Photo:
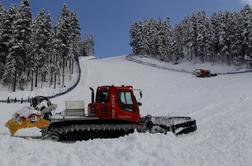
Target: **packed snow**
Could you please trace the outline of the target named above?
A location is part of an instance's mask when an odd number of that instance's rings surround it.
[[[137,133],[116,139],[98,139],[78,142],[71,144],[62,143],[39,139],[39,129],[27,129],[18,132],[16,138],[9,135],[8,129],[4,127],[5,122],[10,119],[14,112],[25,106],[20,104],[6,104],[0,103],[0,166],[7,166],[52,165],[69,166],[88,165],[95,166],[100,165],[105,166],[116,165],[127,166],[131,165],[144,166],[152,165],[177,166],[235,166],[240,165],[245,166],[252,165],[252,115],[251,111],[252,95],[250,90],[252,89],[252,73],[239,74],[233,75],[221,75],[216,77],[206,78],[199,78],[187,73],[174,72],[155,68],[139,64],[125,60],[124,56],[121,57],[91,60],[84,58],[80,59],[82,70],[82,77],[79,85],[70,93],[55,99],[51,102],[58,104],[58,111],[64,110],[64,100],[77,100],[84,99],[86,106],[90,100],[90,95],[89,86],[96,87],[100,85],[132,85],[143,90],[143,95],[141,111],[142,115],[152,114],[153,115],[177,115],[190,116],[196,119],[198,128],[196,132],[176,137],[170,133],[166,135],[160,134]]]

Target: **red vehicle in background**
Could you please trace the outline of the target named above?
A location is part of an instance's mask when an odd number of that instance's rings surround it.
[[[217,76],[217,74],[215,73],[211,73],[211,71],[206,69],[195,69],[193,73],[193,75],[196,75],[196,77],[202,77],[200,78],[210,77]]]

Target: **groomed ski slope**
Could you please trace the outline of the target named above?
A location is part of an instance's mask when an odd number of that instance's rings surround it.
[[[141,134],[137,133],[116,139],[99,139],[68,144],[36,139],[39,134],[38,129],[29,129],[18,132],[16,137],[9,136],[8,130],[4,127],[4,123],[11,117],[13,113],[23,106],[19,104],[0,104],[0,166],[8,166],[49,165],[56,166],[81,166],[85,165],[94,166],[98,165],[107,166],[115,165],[126,166],[150,166],[154,165],[167,166],[245,166],[252,165],[252,87],[252,73],[219,76],[210,78],[200,79],[186,73],[172,72],[142,65],[127,61],[124,56],[120,57],[97,60],[89,60],[85,58],[81,59],[82,72],[83,74],[79,86],[70,93],[62,97],[54,99],[53,102],[59,104],[59,110],[64,109],[64,100],[77,100],[84,99],[86,106],[90,99],[90,95],[89,86],[95,87],[99,85],[132,85],[143,90],[143,95],[141,111],[142,115],[150,114],[155,115],[174,115],[191,116],[197,120],[198,130],[193,133],[176,137],[172,134],[165,135],[159,134]],[[22,139],[26,136],[32,136],[32,139]]]

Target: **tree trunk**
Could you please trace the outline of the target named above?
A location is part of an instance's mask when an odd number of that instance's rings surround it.
[[[54,78],[54,89],[56,89],[57,79],[57,75],[55,71]]]
[[[43,82],[44,84],[43,78],[44,80],[44,74],[42,74],[41,79],[42,80],[41,83],[41,88],[43,88]]]
[[[47,78],[47,74],[45,72],[43,79],[44,77],[43,82],[46,82]]]
[[[62,84],[61,83],[60,72],[58,74],[58,85]]]
[[[66,86],[65,85],[65,56],[63,56],[63,60],[62,64],[63,62],[62,67],[62,87]]]
[[[71,58],[69,61],[69,72],[71,70],[72,60]]]
[[[51,68],[50,77],[50,81],[49,86],[50,88],[53,83],[53,73]]]
[[[74,65],[74,61],[72,59],[71,61],[72,65],[71,66],[71,73],[73,74]]]
[[[38,77],[38,67],[36,67],[35,80],[35,87],[37,87]]]
[[[31,91],[33,91],[33,69],[31,72]]]
[[[15,68],[15,73],[13,87],[13,92],[17,91],[16,90],[16,86],[17,72]]]

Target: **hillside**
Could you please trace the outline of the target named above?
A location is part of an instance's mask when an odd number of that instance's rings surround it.
[[[226,166],[247,165],[252,165],[252,132],[251,111],[252,95],[250,91],[252,88],[252,73],[239,74],[235,75],[223,75],[211,78],[199,79],[189,74],[158,69],[127,61],[123,55],[122,57],[89,60],[85,58],[81,58],[82,75],[80,83],[77,88],[66,95],[55,99],[51,102],[58,104],[58,111],[63,110],[65,100],[76,100],[84,99],[86,106],[90,99],[90,95],[89,86],[95,87],[99,85],[126,85],[130,84],[143,90],[143,95],[141,111],[142,115],[152,114],[153,115],[182,115],[191,116],[197,120],[198,130],[190,134],[176,137],[172,134],[165,135],[159,134],[152,135],[147,133],[143,134],[137,133],[117,139],[102,139],[78,142],[74,144],[67,144],[37,139],[33,138],[28,140],[21,138],[24,136],[39,136],[39,131],[36,129],[29,129],[18,132],[16,137],[9,136],[8,130],[4,127],[4,123],[11,117],[13,113],[23,106],[19,104],[4,104],[0,103],[0,137],[0,166],[14,165],[52,165],[74,166],[83,165],[151,165],[180,166],[184,165],[203,166],[228,165]]]

